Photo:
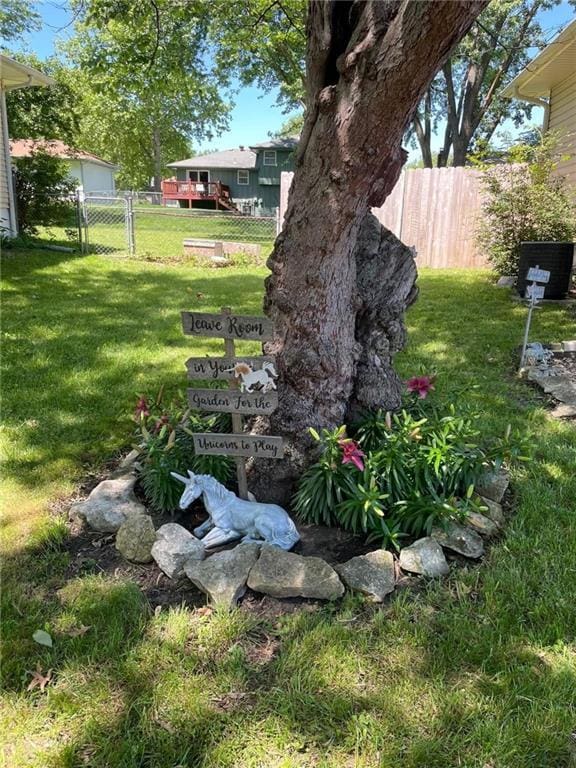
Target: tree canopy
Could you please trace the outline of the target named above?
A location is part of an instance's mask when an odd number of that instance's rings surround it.
[[[229,106],[221,95],[223,81],[209,65],[206,9],[203,3],[173,3],[168,0],[157,0],[153,3],[138,3],[128,0],[112,4],[98,0],[77,4],[78,18],[75,36],[66,47],[68,58],[82,73],[84,86],[87,90],[86,117],[82,130],[82,139],[98,152],[104,139],[110,148],[111,159],[122,163],[128,184],[142,186],[152,176],[157,190],[167,163],[188,150],[191,139],[208,139],[226,127]]]
[[[7,93],[6,102],[11,139],[60,139],[71,145],[75,145],[79,134],[82,114],[83,95],[77,84],[78,72],[74,77],[58,58],[52,57],[43,61],[33,54],[18,54],[10,54],[17,60],[52,77],[56,84],[48,88],[28,88],[16,89]]]
[[[453,166],[464,165],[469,152],[478,145],[485,146],[505,119],[511,118],[517,127],[531,116],[532,105],[502,98],[500,94],[503,88],[529,61],[531,47],[543,47],[546,43],[545,35],[538,17],[539,13],[559,4],[560,0],[492,0],[476,21],[470,31],[453,52],[427,90],[413,118],[410,132],[413,140],[420,148],[424,166],[432,168],[433,162],[431,143],[433,134],[443,126],[443,143],[436,160],[438,166],[446,166],[451,158]]]
[[[6,47],[23,38],[27,34],[40,28],[41,21],[40,16],[28,0],[3,0],[0,6],[0,44],[2,48],[6,49]]]

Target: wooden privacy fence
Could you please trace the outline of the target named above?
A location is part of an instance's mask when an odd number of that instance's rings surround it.
[[[417,254],[417,264],[422,267],[443,268],[486,268],[488,264],[476,241],[476,230],[482,204],[481,171],[460,167],[453,168],[405,170],[382,207],[372,209],[380,221],[407,245],[416,247]],[[280,221],[283,221],[293,174],[283,172],[281,182]]]

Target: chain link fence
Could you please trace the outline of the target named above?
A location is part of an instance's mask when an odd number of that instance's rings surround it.
[[[133,230],[131,219],[131,206],[129,200],[115,197],[99,197],[93,196],[80,202],[82,229],[82,251],[87,252],[107,254],[112,253],[134,255]]]
[[[254,217],[231,212],[187,209],[170,206],[161,206],[144,198],[131,195],[110,197],[91,194],[79,201],[83,251],[119,255],[129,255],[150,260],[175,261],[194,257],[194,241],[221,242],[223,255],[234,262],[247,261],[254,263],[264,263],[272,249],[277,232],[278,217]],[[141,193],[144,197],[155,193]]]

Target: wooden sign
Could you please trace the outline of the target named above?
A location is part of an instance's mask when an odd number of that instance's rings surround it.
[[[545,270],[541,269],[537,266],[529,269],[527,275],[527,281],[532,281],[547,284],[550,278],[550,271]]]
[[[188,401],[190,406],[197,410],[213,412],[226,412],[242,414],[270,414],[278,407],[278,394],[274,391],[265,393],[261,392],[243,393],[239,390],[207,389],[188,389]]]
[[[247,478],[244,457],[283,458],[283,438],[244,434],[242,414],[268,414],[274,411],[279,403],[275,380],[277,376],[273,357],[236,357],[235,340],[248,340],[265,341],[273,338],[273,325],[269,318],[234,315],[230,308],[224,307],[219,315],[183,311],[181,315],[184,334],[223,338],[225,350],[223,358],[189,358],[186,364],[189,379],[227,380],[229,389],[188,389],[188,402],[193,409],[211,412],[231,412],[233,434],[198,433],[194,435],[195,452],[199,454],[221,454],[234,456],[237,468],[239,497],[248,500]],[[239,363],[245,363],[249,366],[248,371],[239,370],[236,375],[233,369]]]
[[[184,334],[240,340],[254,340],[265,341],[273,338],[273,323],[269,318],[261,316],[245,316],[230,314],[208,314],[183,311],[181,315]]]
[[[204,433],[198,433],[193,436],[195,454],[212,454],[251,457],[250,456],[274,459],[282,459],[284,452],[283,439],[279,437],[274,437],[251,435]]]
[[[264,362],[274,363],[274,358],[270,356],[263,356],[259,357],[210,358],[189,358],[186,362],[186,366],[188,370],[188,379],[235,380],[235,375],[233,369],[237,363],[245,363],[251,366],[253,370],[261,369]]]

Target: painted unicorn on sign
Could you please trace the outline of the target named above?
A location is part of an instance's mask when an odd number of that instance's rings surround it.
[[[261,387],[262,391],[266,392],[277,389],[274,379],[278,376],[274,366],[271,362],[267,361],[263,363],[261,370],[254,371],[250,365],[242,362],[238,363],[232,368],[226,370],[226,372],[233,372],[236,378],[241,378],[240,388],[241,392],[253,393],[255,385]]]
[[[202,539],[206,548],[217,547],[239,538],[244,542],[265,542],[288,551],[298,542],[300,537],[295,525],[284,509],[276,505],[242,500],[209,475],[195,475],[188,469],[188,478],[173,471],[171,476],[183,483],[185,487],[179,502],[180,509],[184,510],[194,501],[202,495],[205,508],[209,516],[208,520],[194,530],[194,535]]]

